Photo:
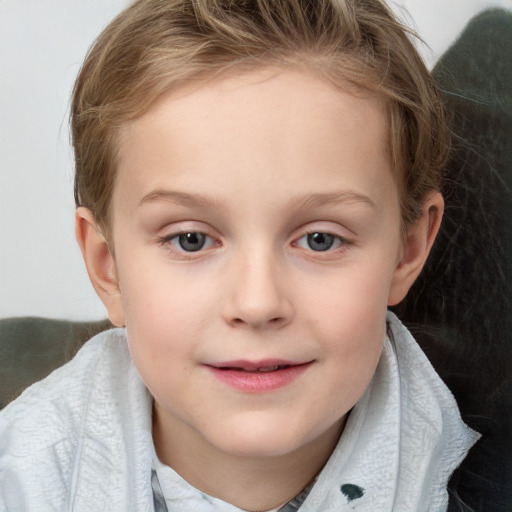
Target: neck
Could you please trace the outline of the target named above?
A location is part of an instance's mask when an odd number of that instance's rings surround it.
[[[266,511],[282,505],[300,493],[317,475],[325,464],[335,447],[345,420],[339,421],[320,436],[307,444],[292,452],[276,456],[254,457],[227,453],[216,448],[203,441],[198,443],[197,433],[187,429],[171,428],[162,416],[156,409],[153,424],[153,437],[156,451],[160,460],[171,467],[190,484],[202,492],[248,511]]]

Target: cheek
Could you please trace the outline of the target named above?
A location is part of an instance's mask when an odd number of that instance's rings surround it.
[[[327,367],[332,376],[331,383],[332,388],[325,394],[331,397],[339,406],[342,413],[344,413],[354,406],[364,393],[371,381],[381,356],[385,334],[385,314],[376,318],[369,318],[365,316],[360,320],[354,316],[348,318],[352,320],[339,324],[329,347]]]
[[[120,266],[119,276],[129,349],[135,364],[144,380],[145,375],[153,373],[158,374],[165,372],[165,361],[176,361],[180,359],[180,353],[185,349],[185,344],[177,342],[181,339],[180,332],[189,332],[193,325],[193,318],[186,316],[185,300],[179,288],[171,286],[162,271],[153,266],[146,267],[134,257],[129,264]]]
[[[206,333],[210,332],[214,326],[218,326],[219,288],[213,285],[214,279],[209,279],[200,272],[188,273],[161,262],[157,265],[154,261],[151,265],[136,264],[137,259],[133,258],[129,269],[125,266],[121,275],[123,304],[130,350],[137,367],[146,366],[152,370],[169,373],[168,364],[185,366],[197,356]]]
[[[301,307],[306,311],[310,311],[309,318],[318,329],[324,329],[328,332],[346,334],[348,330],[355,334],[361,332],[362,338],[366,338],[368,333],[375,332],[381,332],[385,321],[388,297],[392,273],[375,265],[367,265],[357,271],[351,267],[338,273],[326,276],[320,280],[316,279],[309,283],[303,282],[301,296],[303,300]]]
[[[389,287],[389,279],[385,272],[372,272],[367,268],[365,272],[357,273],[348,272],[348,276],[340,276],[329,283],[325,282],[318,289],[314,301],[306,301],[303,305],[309,325],[306,329],[311,330],[322,345],[325,351],[326,358],[330,360],[330,369],[333,373],[333,381],[338,388],[334,392],[343,394],[350,401],[356,401],[363,392],[370,380],[380,357],[386,326],[387,299]],[[308,292],[304,291],[304,296],[308,296]],[[309,289],[310,298],[313,290]]]

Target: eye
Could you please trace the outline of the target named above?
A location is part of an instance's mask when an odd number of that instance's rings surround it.
[[[212,238],[203,233],[197,232],[186,232],[167,238],[165,241],[169,243],[178,251],[193,252],[212,247],[215,243]]]
[[[322,252],[337,248],[346,243],[345,240],[338,236],[325,232],[314,232],[306,235],[297,240],[296,245],[299,247],[312,250],[318,252]]]

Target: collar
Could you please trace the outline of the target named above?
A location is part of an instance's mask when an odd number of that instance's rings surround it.
[[[388,313],[387,322],[388,327],[380,362],[370,385],[351,412],[338,445],[300,508],[300,512],[319,512],[354,510],[361,512],[408,512],[412,510],[438,512],[448,509],[447,483],[451,475],[480,436],[463,423],[455,400],[409,332],[392,313]],[[167,510],[163,496],[167,494],[171,512],[190,508],[192,502],[198,510],[206,512],[240,512],[238,508],[202,493],[191,486],[171,469],[158,463],[155,458],[153,477],[153,488],[161,511]],[[164,493],[160,489],[158,474],[165,480]]]
[[[302,508],[300,512],[356,510],[360,512],[394,512],[415,510],[429,512],[439,512],[447,509],[448,501],[447,483],[451,475],[480,436],[463,423],[455,400],[409,332],[392,313],[388,313],[387,322],[388,327],[381,359],[371,384],[350,415],[339,443]]]

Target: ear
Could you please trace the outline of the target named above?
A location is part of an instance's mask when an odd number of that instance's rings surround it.
[[[398,304],[406,295],[423,268],[434,242],[440,226],[444,208],[444,201],[440,192],[433,192],[423,205],[420,217],[412,224],[408,225],[399,263],[393,275],[388,301],[389,306]]]
[[[75,222],[75,234],[82,253],[89,277],[96,292],[106,307],[110,321],[117,326],[123,326],[125,322],[120,290],[116,275],[114,256],[105,237],[101,232],[95,221],[92,211],[84,207],[80,207],[76,209]]]

